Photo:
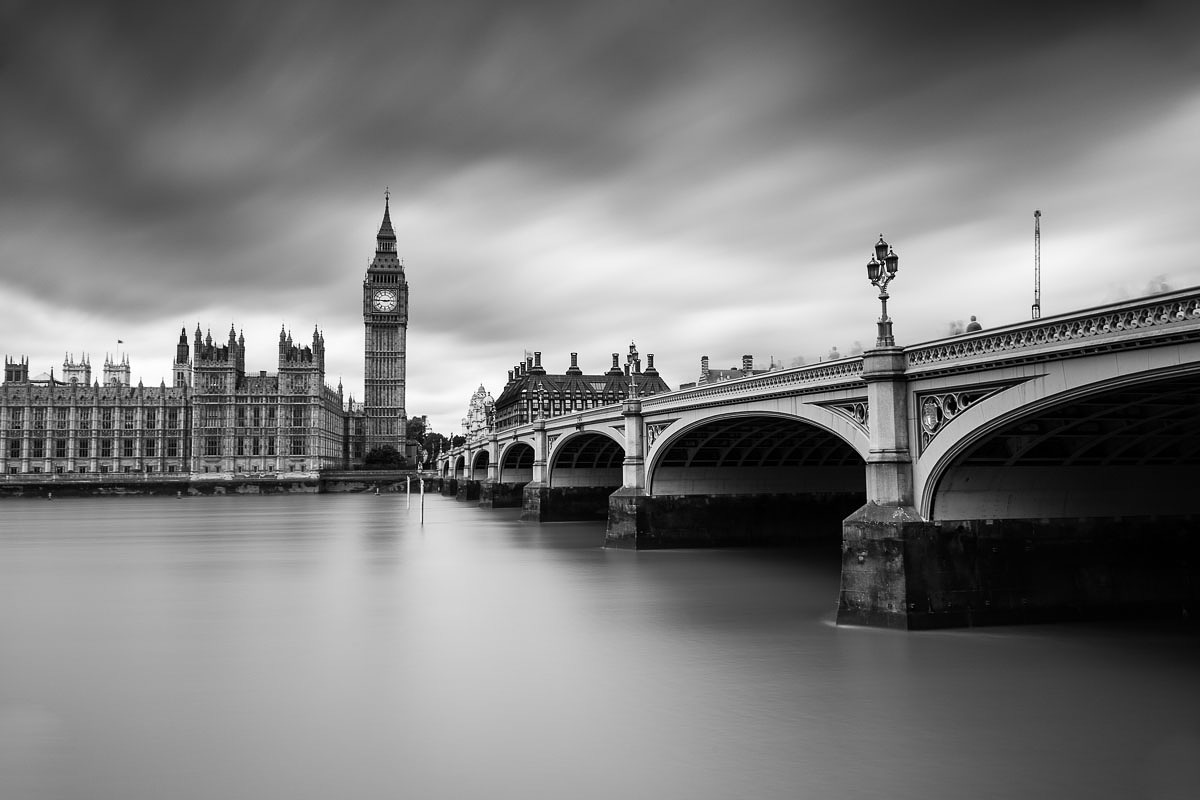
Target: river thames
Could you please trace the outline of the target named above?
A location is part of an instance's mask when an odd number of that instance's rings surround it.
[[[6,500],[0,503],[0,799],[143,800],[206,798],[714,798],[1191,798],[1200,784],[1200,636],[1178,624],[1082,624],[907,633],[834,626],[840,567],[835,546],[777,550],[610,551],[602,548],[603,524],[521,524],[516,510],[487,510],[427,495],[424,525],[401,494],[244,497]]]

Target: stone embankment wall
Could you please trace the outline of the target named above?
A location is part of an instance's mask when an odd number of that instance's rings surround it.
[[[84,497],[89,496],[194,496],[235,494],[244,495],[257,494],[405,492],[407,487],[414,492],[420,492],[419,475],[415,472],[381,471],[337,472],[244,475],[240,474],[169,475],[123,474],[84,475],[46,474],[11,476],[0,476],[0,498]],[[431,490],[432,483],[427,478],[426,489]]]

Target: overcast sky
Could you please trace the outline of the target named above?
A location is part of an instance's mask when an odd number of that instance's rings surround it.
[[[305,344],[318,325],[327,339],[327,382],[362,397],[361,283],[382,215],[385,186],[411,292],[407,410],[455,434],[472,393],[481,383],[495,395],[526,350],[540,350],[550,371],[563,371],[575,350],[585,371],[601,372],[634,340],[672,386],[696,379],[702,354],[722,369],[753,353],[759,367],[872,344],[879,304],[863,268],[881,232],[902,259],[889,306],[900,345],[937,339],[974,313],[985,327],[1028,319],[1033,295],[1033,211],[1042,210],[1042,316],[1200,282],[1200,29],[1194,3],[839,2],[510,2],[0,2],[0,353],[29,356],[35,374],[86,351],[96,369],[123,338],[135,381],[167,382],[179,328],[245,331],[248,369],[274,371],[281,324]]]

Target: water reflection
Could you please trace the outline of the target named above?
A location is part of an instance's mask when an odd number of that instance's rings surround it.
[[[911,634],[834,627],[838,555],[815,550],[626,552],[602,550],[602,524],[522,525],[515,511],[487,511],[427,496],[426,523],[397,496],[295,497],[4,501],[0,515],[0,798],[612,797],[700,798],[895,797],[1191,797],[1200,763],[1200,649],[1193,635],[1164,627],[1068,626]]]

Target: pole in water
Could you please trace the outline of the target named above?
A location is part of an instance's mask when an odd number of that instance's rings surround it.
[[[425,504],[424,499],[425,494],[424,491],[424,482],[422,478],[420,481],[420,521],[422,525],[424,521]]]
[[[406,476],[406,510],[410,508],[410,500],[411,490],[410,488],[411,476]]]

